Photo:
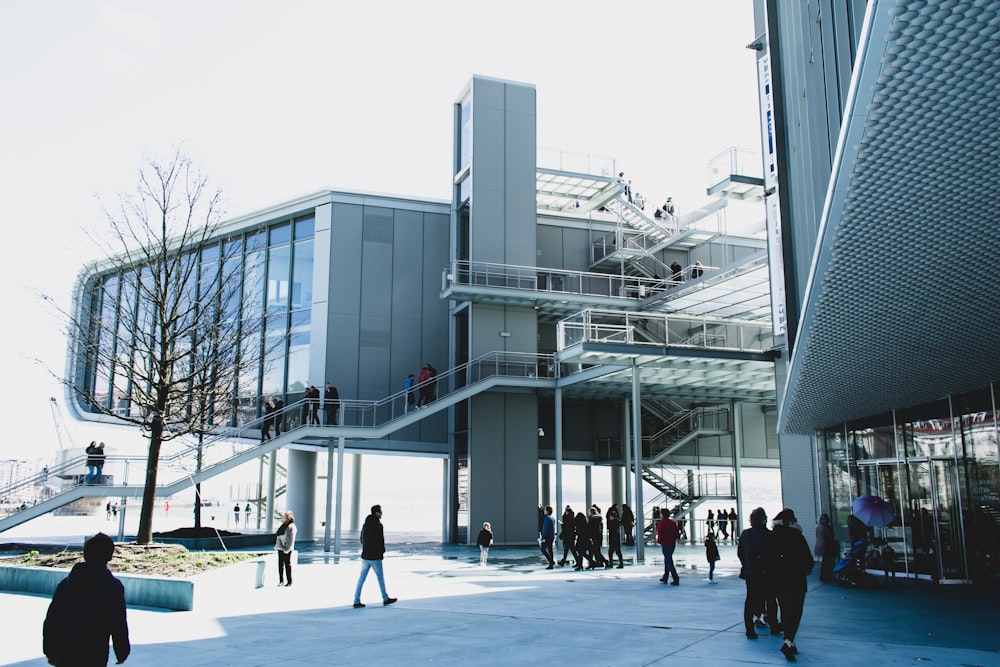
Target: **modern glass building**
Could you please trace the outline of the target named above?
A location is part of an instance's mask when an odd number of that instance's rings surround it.
[[[766,238],[729,232],[726,213],[738,202],[762,202],[759,160],[735,149],[713,159],[706,206],[679,216],[633,200],[613,159],[537,148],[535,87],[476,75],[454,102],[453,194],[450,202],[333,190],[316,193],[223,223],[209,247],[190,257],[203,277],[232,272],[241,288],[230,315],[248,324],[240,346],[260,352],[260,361],[236,378],[230,394],[236,416],[215,424],[209,442],[178,442],[161,455],[160,496],[255,460],[268,476],[259,502],[267,525],[280,507],[294,510],[302,539],[313,539],[325,524],[324,538],[338,545],[342,517],[359,509],[342,497],[345,456],[383,453],[440,458],[442,539],[464,543],[476,536],[466,529],[490,520],[498,544],[534,544],[539,503],[562,507],[564,467],[611,468],[612,498],[586,498],[588,503],[626,502],[636,509],[640,535],[657,507],[667,507],[691,522],[690,537],[700,539],[707,510],[734,506],[742,513],[739,490],[743,468],[777,467],[775,359]],[[91,404],[125,415],[134,409],[123,369],[137,356],[126,338],[114,360],[101,361],[88,352],[101,344],[100,335],[72,349],[72,378],[86,401],[72,396],[80,420],[106,419]],[[143,308],[133,289],[135,278],[98,263],[80,274],[77,307],[112,331],[120,314]],[[301,419],[304,388],[336,385],[341,402],[337,423],[312,425]],[[141,496],[142,456],[108,463],[117,494]],[[262,401],[271,395],[283,399],[282,434],[261,443]],[[421,400],[409,403],[403,380],[429,364],[438,370]],[[79,496],[107,493],[107,489],[74,486],[32,510],[36,514]],[[56,475],[82,461],[67,461],[51,466]]]
[[[1000,11],[995,2],[849,1],[790,3],[769,0],[756,2],[757,48],[760,79],[769,225],[780,255],[772,264],[775,291],[785,294],[784,351],[777,375],[784,502],[802,514],[830,511],[843,540],[852,500],[865,493],[881,496],[893,506],[894,520],[875,532],[895,547],[898,571],[943,582],[965,582],[998,575],[1000,559],[1000,476],[998,472],[998,387],[1000,355],[993,353],[999,328],[996,272],[991,269],[1000,248],[1000,235],[992,205],[998,190],[998,100]]]

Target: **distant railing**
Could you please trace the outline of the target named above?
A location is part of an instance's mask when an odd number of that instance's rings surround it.
[[[600,273],[462,260],[453,262],[442,271],[442,291],[455,287],[465,286],[579,295],[589,297],[605,297],[634,299],[638,301],[677,284],[673,281],[661,278],[651,278],[616,275]]]
[[[612,178],[616,176],[616,164],[614,159],[610,157],[586,154],[558,149],[538,148],[536,167],[542,169],[547,169],[607,177]]]
[[[773,348],[773,335],[770,325],[743,320],[687,316],[661,313],[613,311],[587,309],[557,322],[557,349],[561,351],[571,346],[585,342],[601,342],[664,346],[746,352],[763,352]]]
[[[427,390],[425,406],[469,386],[497,377],[513,379],[556,378],[561,369],[551,354],[491,352],[415,385],[413,404],[408,401],[408,391],[402,390],[380,400],[340,400],[336,423],[329,427],[378,428],[400,419],[416,409],[421,389]],[[271,437],[324,425],[326,416],[321,399],[310,404],[309,399],[303,399],[283,407],[279,412],[255,419],[236,427],[207,427],[201,443],[196,436],[187,435],[162,442],[158,464],[158,485],[171,484],[191,475],[234,460],[261,446],[265,420],[272,420]],[[46,484],[56,486],[56,494],[84,484],[88,458],[85,453],[77,457],[49,464],[41,471],[0,488],[0,498],[17,496],[20,490]],[[109,455],[105,459],[101,476],[93,485],[111,487],[145,479],[147,455]],[[320,424],[313,426],[307,423],[307,406],[318,406],[317,414]]]
[[[731,147],[711,158],[708,165],[708,188],[716,185],[733,175],[739,175],[762,179],[763,166],[760,151],[735,147]]]

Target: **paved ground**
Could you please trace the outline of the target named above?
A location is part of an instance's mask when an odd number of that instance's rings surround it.
[[[429,545],[394,545],[390,542],[385,567],[388,590],[400,602],[383,608],[373,573],[364,590],[365,609],[350,606],[359,567],[355,552],[338,558],[307,546],[294,569],[294,587],[278,588],[273,572],[265,589],[240,591],[196,589],[195,611],[185,613],[129,608],[133,653],[126,664],[149,667],[341,665],[605,665],[731,665],[784,664],[778,636],[746,640],[742,625],[743,582],[739,578],[734,546],[723,545],[717,585],[707,585],[703,547],[683,546],[678,549],[682,585],[675,587],[658,583],[663,566],[656,550],[647,550],[648,562],[619,569],[575,572],[568,567],[545,570],[535,549],[492,549],[491,565],[480,568],[475,548]],[[798,640],[800,663],[816,665],[1000,665],[1000,600],[995,589],[933,585],[928,582],[901,580],[873,591],[850,590],[819,582],[813,575]],[[0,593],[3,617],[1,665],[42,666],[41,625],[48,603],[47,597]]]

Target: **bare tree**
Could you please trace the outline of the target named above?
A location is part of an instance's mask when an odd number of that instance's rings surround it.
[[[215,425],[234,423],[238,380],[260,362],[260,350],[242,343],[261,330],[263,315],[258,299],[242,299],[250,290],[244,286],[241,239],[220,237],[221,193],[213,189],[187,156],[177,152],[166,162],[148,159],[141,165],[136,192],[119,195],[115,208],[104,208],[110,233],[102,244],[106,252],[90,288],[91,302],[70,317],[70,335],[90,371],[89,379],[76,377],[65,380],[93,410],[139,426],[150,441],[137,539],[140,544],[150,543],[161,444],[191,434],[201,437]],[[111,387],[109,396],[94,387]]]

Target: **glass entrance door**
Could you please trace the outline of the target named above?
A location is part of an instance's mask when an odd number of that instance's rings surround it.
[[[950,459],[931,459],[911,460],[904,465],[907,472],[907,491],[905,519],[908,525],[906,531],[909,537],[908,559],[914,573],[945,582],[964,582],[968,580],[968,574],[958,492],[958,481],[954,461]]]

